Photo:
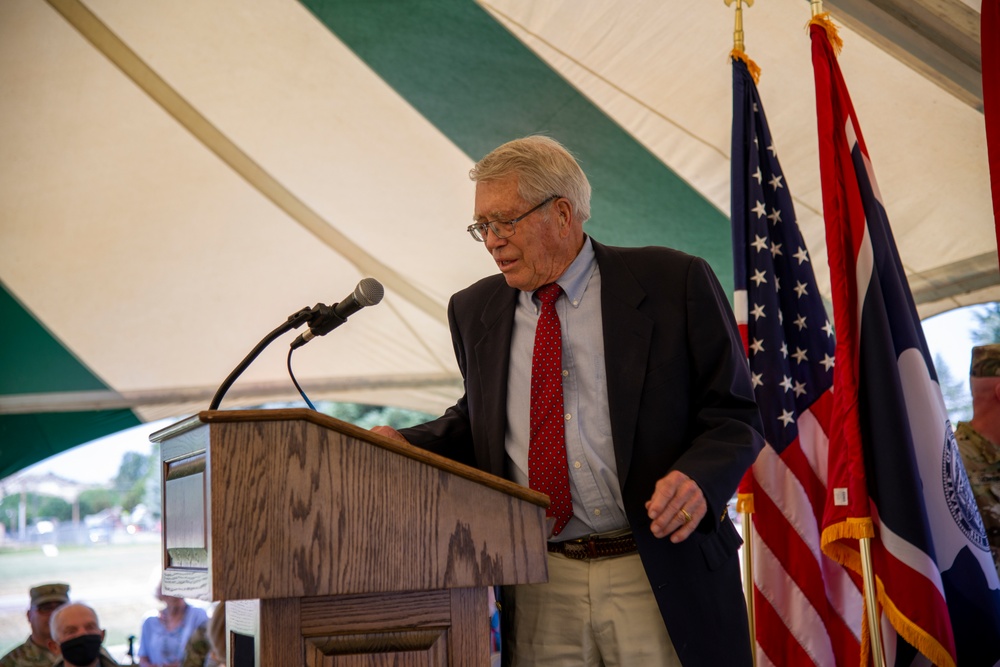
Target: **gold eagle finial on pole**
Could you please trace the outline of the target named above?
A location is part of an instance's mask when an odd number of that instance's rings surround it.
[[[731,6],[735,2],[736,2],[734,36],[734,51],[738,51],[742,52],[745,50],[744,45],[744,37],[742,17],[742,4],[744,3],[749,7],[753,6],[754,0],[724,0],[727,6]]]

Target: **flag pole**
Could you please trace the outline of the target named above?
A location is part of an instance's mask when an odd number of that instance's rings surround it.
[[[752,511],[746,511],[742,513],[742,529],[744,545],[743,572],[743,581],[748,613],[748,620],[752,651],[753,665],[756,667],[756,642],[755,613],[753,591],[753,563],[752,530],[751,526],[752,516]]]
[[[886,667],[879,616],[877,594],[877,588],[875,582],[871,551],[871,537],[864,537],[859,539],[861,554],[861,565],[863,581],[865,608],[873,662],[874,667]],[[828,17],[824,16],[822,0],[810,0],[811,13],[813,20],[825,25],[832,25]]]
[[[872,656],[875,667],[885,667],[885,662],[882,642],[881,627],[879,621],[878,604],[872,562],[870,537],[860,538],[860,543],[862,555],[862,571],[866,612],[869,629]]]
[[[751,503],[744,502],[740,513],[742,517],[742,534],[744,545],[744,556],[742,560],[743,571],[742,576],[747,609],[748,625],[753,665],[756,667],[756,638],[753,571],[752,515],[752,507]],[[752,63],[745,55],[744,34],[742,16],[742,5],[745,1],[748,7],[753,5],[754,0],[723,0],[728,7],[735,1],[736,5],[735,12],[732,55],[745,59],[749,68]],[[750,70],[757,69],[759,74],[759,68],[754,67]]]
[[[745,2],[748,7],[753,6],[754,0],[724,0],[727,6],[731,6],[734,1],[736,2],[734,36],[734,45],[733,49],[736,51],[744,51],[744,36],[742,20],[742,3]]]

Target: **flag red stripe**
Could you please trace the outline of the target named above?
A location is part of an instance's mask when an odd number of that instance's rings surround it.
[[[783,667],[804,667],[816,664],[812,658],[795,639],[785,626],[784,622],[767,599],[760,592],[755,589],[754,594],[754,602],[757,626],[757,641],[759,649],[764,653],[773,664]]]
[[[828,600],[825,575],[816,557],[825,558],[822,554],[817,554],[801,539],[798,533],[767,494],[758,493],[755,497],[755,529],[822,620],[837,658],[837,665],[857,664],[860,646],[853,632]]]

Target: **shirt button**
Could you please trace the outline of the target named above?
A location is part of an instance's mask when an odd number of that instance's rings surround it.
[[[565,377],[569,375],[569,371],[564,369],[563,371],[562,369],[562,375]]]
[[[571,415],[570,413],[566,413],[564,417],[566,421],[572,420],[571,419]]]
[[[582,463],[579,461],[575,461],[573,465],[574,465],[574,468],[579,469],[582,467]]]
[[[594,514],[595,516],[599,516],[601,515],[601,511],[599,508],[594,510]]]

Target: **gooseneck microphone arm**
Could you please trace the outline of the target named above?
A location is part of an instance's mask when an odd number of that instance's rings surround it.
[[[268,345],[283,334],[299,327],[314,317],[314,308],[304,308],[289,316],[285,322],[265,336],[229,375],[218,389],[210,405],[208,410],[217,410],[225,394],[235,381]]]
[[[380,302],[384,294],[384,287],[375,278],[364,278],[359,283],[353,293],[342,301],[330,307],[320,303],[311,308],[304,308],[289,316],[284,323],[265,336],[229,375],[217,391],[209,407],[210,410],[217,410],[224,395],[235,381],[267,346],[284,333],[308,323],[310,328],[292,342],[290,351],[298,348],[318,336],[322,336],[346,322],[348,317],[363,308]]]

